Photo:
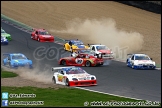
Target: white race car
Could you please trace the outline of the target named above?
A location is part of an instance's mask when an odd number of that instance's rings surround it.
[[[135,69],[155,69],[156,67],[156,65],[154,61],[152,61],[152,57],[151,59],[148,55],[144,54],[126,54],[129,56],[126,61],[127,66],[132,68]]]
[[[88,74],[86,71],[79,67],[71,66],[67,67],[52,67],[52,72],[54,72],[52,79],[52,80],[54,83],[55,84],[59,84],[69,86],[88,86],[97,85],[97,81],[95,76],[93,75]]]
[[[94,52],[97,57],[100,53],[101,54],[103,59],[113,59],[114,57],[114,55],[112,51],[111,52],[111,48],[110,50],[107,46],[103,45],[97,45],[95,44],[93,45],[94,44],[90,45],[89,46],[92,51],[94,51]]]

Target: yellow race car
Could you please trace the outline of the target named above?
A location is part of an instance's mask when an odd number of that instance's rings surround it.
[[[84,45],[83,42],[77,39],[78,40],[66,40],[66,43],[64,45],[64,50],[72,52],[76,52],[77,50],[74,49],[83,48],[89,49],[89,46]]]

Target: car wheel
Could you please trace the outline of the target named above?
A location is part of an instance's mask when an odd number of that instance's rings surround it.
[[[66,50],[65,45],[62,46],[64,46],[64,50]]]
[[[66,66],[66,62],[67,61],[63,60],[61,62],[62,65]]]
[[[12,66],[10,62],[9,63],[9,68],[12,68]]]
[[[129,67],[129,65],[128,61],[126,62],[128,67]]]
[[[133,63],[131,67],[132,67],[133,70],[134,68],[134,64]]]
[[[54,76],[52,79],[54,84],[56,84],[56,80]]]
[[[3,63],[4,67],[6,64],[3,59]]]
[[[70,86],[69,83],[68,77],[65,82],[66,87],[67,86]]]
[[[96,54],[97,58],[102,58],[102,54]]]
[[[86,67],[90,67],[91,66],[91,62],[90,61],[86,61],[85,65]]]
[[[71,46],[70,48],[70,52],[73,52],[73,48]]]

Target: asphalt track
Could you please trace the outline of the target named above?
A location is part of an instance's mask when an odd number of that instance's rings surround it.
[[[161,70],[134,70],[130,68],[127,67],[125,63],[115,61],[111,61],[113,62],[108,66],[98,67],[83,67],[87,72],[96,76],[97,78],[98,86],[84,87],[83,88],[89,89],[102,92],[119,95],[129,97],[153,101],[160,101],[161,103]],[[48,69],[50,75],[52,76],[53,74],[50,70],[51,67],[55,67],[59,66],[58,63],[58,58],[61,58],[58,56],[62,54],[66,55],[68,53],[63,52],[58,55],[54,60],[49,60],[44,57],[39,57],[39,59],[42,58],[42,60],[38,60],[34,55],[37,55],[34,53],[37,48],[41,48],[45,47],[47,49],[46,50],[50,48],[56,48],[61,50],[62,52],[62,46],[58,44],[45,42],[46,43],[41,43],[33,40],[30,38],[30,34],[29,34],[11,26],[1,21],[1,26],[6,32],[11,34],[13,40],[6,46],[1,46],[1,56],[2,58],[2,53],[11,53],[9,52],[17,53],[15,52],[23,53],[29,58],[33,61],[34,67],[35,68],[39,68],[37,67],[39,63],[39,67],[40,72],[44,72],[43,71]],[[44,54],[45,52],[42,51]]]

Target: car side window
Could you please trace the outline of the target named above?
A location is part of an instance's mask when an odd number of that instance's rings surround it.
[[[64,75],[64,73],[65,72],[61,71],[61,74]]]
[[[37,34],[38,34],[38,31],[34,32]]]
[[[7,58],[9,59],[7,60],[11,60],[10,54]]]
[[[92,50],[96,51],[95,50],[95,47],[93,45]]]
[[[134,56],[132,56],[131,60],[134,60]]]

